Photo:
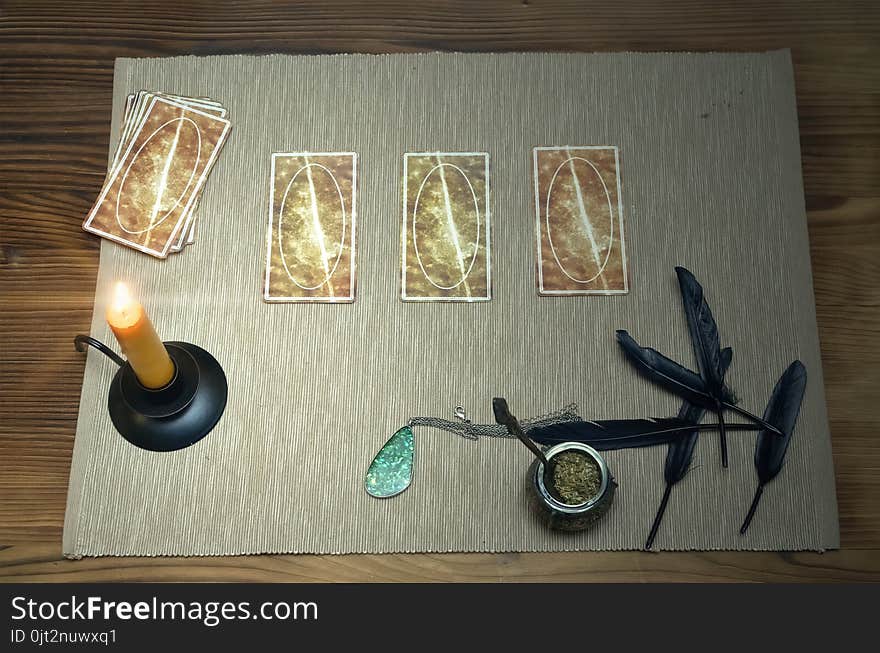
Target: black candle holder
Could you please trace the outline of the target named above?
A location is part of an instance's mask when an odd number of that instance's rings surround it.
[[[77,335],[73,341],[77,350],[84,353],[86,346],[91,346],[104,354],[120,366],[111,383],[108,396],[108,409],[115,428],[130,443],[148,451],[174,451],[190,446],[204,437],[212,430],[224,412],[227,402],[228,386],[222,366],[209,352],[193,344],[184,342],[164,342],[175,369],[174,377],[166,386],[155,390],[144,387],[139,381],[131,366],[102,342],[87,335]]]

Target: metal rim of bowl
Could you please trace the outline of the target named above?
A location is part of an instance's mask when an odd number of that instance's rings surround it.
[[[554,498],[548,491],[544,483],[544,466],[542,462],[538,462],[535,481],[542,499],[551,507],[560,512],[568,514],[579,514],[587,511],[599,501],[607,489],[609,476],[608,469],[604,459],[597,450],[585,444],[577,442],[564,442],[553,446],[544,453],[548,460],[561,453],[573,450],[582,451],[591,457],[599,467],[601,478],[600,488],[592,498],[582,504],[565,504]]]

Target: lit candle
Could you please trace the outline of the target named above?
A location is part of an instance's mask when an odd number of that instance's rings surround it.
[[[114,298],[107,310],[106,319],[138,379],[143,386],[152,389],[161,388],[170,382],[174,374],[174,366],[164,345],[157,334],[142,305],[132,298],[127,286],[120,282],[116,284]]]

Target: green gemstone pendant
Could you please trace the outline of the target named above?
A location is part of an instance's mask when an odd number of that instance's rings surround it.
[[[375,456],[368,469],[365,479],[365,489],[369,495],[379,498],[388,498],[400,494],[410,486],[412,480],[414,453],[414,434],[409,426],[404,426],[392,435]]]

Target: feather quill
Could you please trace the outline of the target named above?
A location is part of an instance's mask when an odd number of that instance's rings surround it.
[[[689,330],[697,359],[700,373],[705,382],[707,392],[714,400],[713,410],[717,414],[719,422],[722,426],[720,430],[720,448],[723,468],[728,466],[728,455],[723,413],[723,402],[736,403],[730,392],[724,385],[725,366],[717,326],[705,297],[703,289],[692,273],[685,268],[680,266],[675,268],[678,279]]]
[[[773,480],[782,468],[784,460],[797,419],[805,391],[807,376],[806,369],[800,361],[796,359],[785,371],[777,382],[764,413],[764,420],[782,432],[781,436],[766,429],[762,429],[757,436],[754,463],[758,477],[758,485],[753,500],[740,530],[741,535],[746,532],[753,518],[766,484]]]

